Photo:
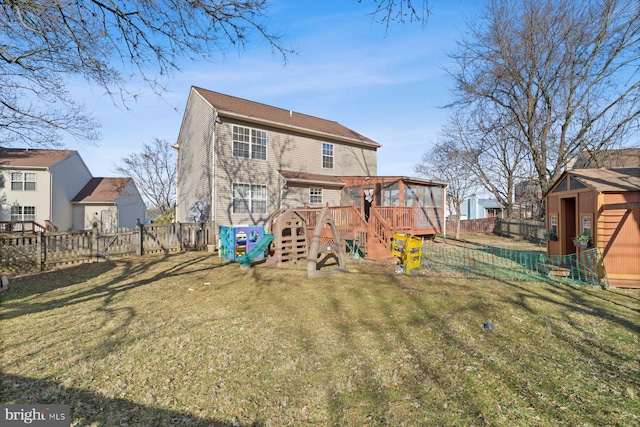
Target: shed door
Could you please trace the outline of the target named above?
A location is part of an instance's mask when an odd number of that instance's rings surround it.
[[[570,198],[561,198],[561,212],[559,236],[561,243],[561,254],[569,254],[576,253],[576,249],[572,239],[576,234],[577,227],[576,220],[576,200],[575,196]]]

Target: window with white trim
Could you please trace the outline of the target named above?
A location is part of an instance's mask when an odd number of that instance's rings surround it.
[[[312,204],[322,204],[323,202],[323,189],[319,187],[310,187],[309,190],[309,203]]]
[[[11,190],[18,191],[36,191],[36,173],[30,172],[22,173],[24,172],[11,172]]]
[[[257,160],[266,160],[267,156],[267,133],[264,131],[233,125],[232,137],[233,141],[232,153],[233,157],[239,157]]]
[[[322,167],[326,169],[334,169],[334,145],[330,143],[322,143]]]
[[[15,205],[11,207],[11,221],[35,221],[36,217],[35,212],[35,206],[19,206]]]
[[[588,234],[592,236],[591,220],[591,216],[589,215],[587,216],[582,216],[582,234]]]
[[[550,230],[554,232],[555,233],[557,233],[557,216],[555,215],[551,215],[550,218]]]
[[[247,213],[258,214],[262,214],[267,213],[267,186],[259,184],[237,183],[232,183],[232,209],[234,214],[243,214]]]

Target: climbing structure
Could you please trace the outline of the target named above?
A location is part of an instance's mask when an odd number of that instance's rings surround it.
[[[343,242],[339,235],[330,211],[328,207],[324,207],[319,214],[309,248],[307,263],[307,277],[313,278],[346,271],[346,262],[345,247]],[[339,264],[337,268],[321,270],[325,267],[332,258]]]
[[[274,236],[271,257],[274,261],[275,265],[280,266],[284,264],[295,264],[307,259],[308,248],[307,235],[308,234],[306,222],[292,208],[274,213],[271,217],[269,223],[271,228],[271,232]]]

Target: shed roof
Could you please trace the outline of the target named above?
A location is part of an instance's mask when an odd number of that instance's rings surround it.
[[[129,183],[132,183],[132,178],[99,178],[92,178],[72,200],[71,203],[115,203]]]
[[[613,192],[640,191],[640,168],[614,168],[612,169],[601,168],[597,169],[574,169],[567,172],[581,182],[591,188],[599,192]]]
[[[449,185],[448,183],[439,181],[425,179],[413,177],[396,175],[379,175],[377,176],[343,176],[340,178],[351,180],[359,180],[379,182],[387,182],[402,181],[409,184],[412,184],[428,186],[435,186],[444,187]]]
[[[293,130],[310,132],[350,141],[376,148],[380,147],[380,144],[336,122],[260,103],[212,91],[194,86],[193,90],[199,94],[212,106],[216,109],[221,116],[240,118],[245,120],[287,128]]]
[[[19,148],[0,148],[0,167],[40,167],[45,168],[53,165],[63,159],[77,152],[74,150],[57,150],[41,149]]]

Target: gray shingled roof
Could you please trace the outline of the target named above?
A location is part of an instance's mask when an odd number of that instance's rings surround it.
[[[640,191],[640,168],[622,168],[606,169],[574,169],[567,172],[576,178],[581,182],[599,192]]]
[[[350,140],[376,148],[380,147],[380,144],[334,121],[327,120],[293,111],[223,94],[197,87],[193,87],[194,91],[201,95],[207,102],[217,110],[219,115],[223,116],[236,117],[240,116],[247,120],[278,125],[292,130],[307,131]]]
[[[477,201],[480,206],[486,209],[490,209],[495,208],[501,209],[503,207],[502,206],[497,200],[493,199],[478,199]]]

